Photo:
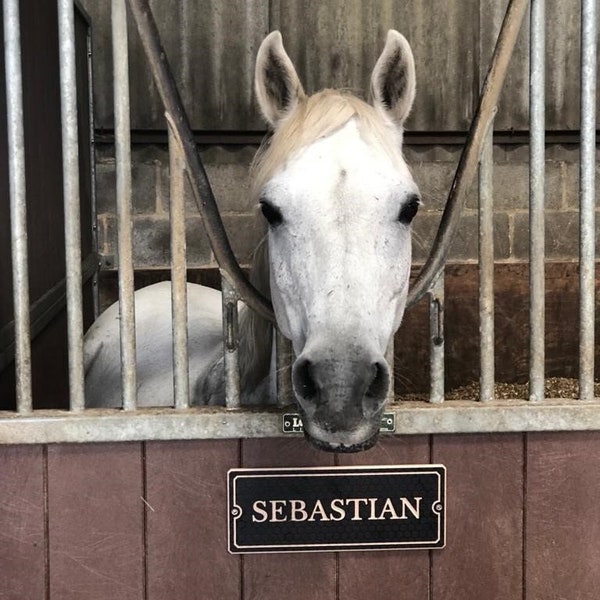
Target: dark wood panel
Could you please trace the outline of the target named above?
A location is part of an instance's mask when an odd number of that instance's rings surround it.
[[[260,43],[268,31],[268,0],[227,0],[204,0],[192,2],[173,0],[151,0],[151,5],[168,59],[193,128],[209,130],[228,129],[243,130],[265,128],[253,101],[254,60]],[[98,127],[111,129],[114,125],[110,8],[109,1],[83,0],[83,4],[91,16],[94,32],[94,55],[95,105]],[[135,26],[130,18],[129,22],[132,123],[133,128],[165,129],[164,111],[154,84]]]
[[[285,45],[308,92],[312,93],[326,87],[341,87],[367,96],[372,70],[383,48],[387,29],[395,28],[405,35],[411,45],[415,59],[417,78],[417,95],[413,111],[407,122],[407,129],[425,131],[465,130],[468,126],[475,98],[478,91],[477,57],[479,22],[477,17],[479,4],[478,0],[470,0],[459,2],[438,2],[434,0],[423,0],[419,2],[397,2],[393,0],[382,0],[375,3],[368,0],[305,0],[294,2],[271,0],[271,27],[282,31]]]
[[[196,599],[241,598],[241,558],[227,553],[227,523],[226,476],[228,469],[239,466],[239,442],[235,440],[204,440],[185,442],[154,442],[146,444],[147,512],[147,569],[148,575],[147,600],[162,600],[166,598]]]
[[[284,554],[245,555],[243,562],[244,600],[334,600],[336,596],[336,571],[337,559],[334,553],[290,553]],[[305,440],[298,438],[282,439],[267,439],[245,440],[242,444],[242,467],[295,467],[332,466],[334,462],[333,455],[315,449]]]
[[[46,579],[45,493],[44,484],[45,457],[42,446],[0,446],[0,600],[45,599]]]
[[[433,437],[432,462],[445,464],[447,468],[447,527],[446,548],[432,553],[432,597],[436,600],[501,600],[521,598],[522,583],[523,463],[523,436],[519,434],[467,435],[437,436]]]
[[[142,459],[142,445],[138,443],[120,444],[56,445],[48,446],[48,485],[50,597],[65,600],[105,600],[111,598],[122,600],[141,600],[144,596],[144,517]]]
[[[579,64],[580,26],[580,2],[576,0],[548,0],[545,4],[546,67],[545,71],[546,83],[546,130],[577,130],[579,126],[579,115],[580,71]],[[529,15],[526,14],[500,99],[498,115],[495,120],[496,128],[506,131],[511,129],[524,130],[529,129],[528,101],[529,57]],[[481,43],[480,80],[483,81],[506,8],[509,0],[480,0]],[[600,115],[600,105],[597,109],[597,119]],[[600,20],[598,14],[597,25]]]
[[[428,597],[429,589],[429,552],[425,551],[401,551],[361,552],[339,553],[339,600],[353,600],[357,598],[367,598],[371,600],[389,600],[393,598],[402,598],[402,600],[421,600]],[[374,448],[366,452],[349,455],[339,455],[338,462],[340,466],[360,465],[427,464],[429,460],[429,440],[427,436],[382,437]]]
[[[527,598],[543,598],[547,600],[597,598],[600,587],[600,521],[597,502],[600,497],[600,432],[567,433],[529,434],[527,438],[527,467],[525,585]]]
[[[528,380],[529,360],[529,270],[527,264],[495,264],[495,358],[496,380],[502,382],[524,382]],[[445,289],[446,293],[445,316],[446,388],[451,389],[479,379],[478,275],[476,264],[451,264],[446,267]],[[565,262],[546,264],[546,377],[578,377],[578,264]],[[395,354],[396,366],[396,392],[427,391],[429,384],[429,349],[428,344],[429,320],[426,299],[405,313],[404,320],[396,336]],[[600,369],[600,345],[596,345],[596,369]],[[600,312],[596,319],[596,333],[600,336]],[[600,270],[596,279],[596,288],[600,291]]]

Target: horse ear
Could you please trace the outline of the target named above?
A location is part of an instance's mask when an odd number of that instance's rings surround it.
[[[295,69],[283,46],[282,37],[280,31],[273,31],[263,41],[258,51],[255,70],[255,91],[261,111],[268,122],[274,127],[287,114],[295,108],[299,100],[306,96]]]
[[[410,111],[415,97],[416,87],[416,80],[414,58],[409,44],[405,37],[395,30],[389,30],[387,36],[385,47],[374,68],[371,79],[371,92],[373,105],[381,109],[393,119],[398,125],[402,126]]]

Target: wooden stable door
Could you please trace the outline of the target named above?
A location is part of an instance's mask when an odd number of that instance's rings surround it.
[[[368,452],[338,457],[312,449],[303,439],[239,440],[0,447],[0,600],[104,600],[109,597],[121,600],[239,600],[353,600],[361,598],[372,600],[505,600],[538,599],[597,600],[600,587],[600,432],[576,433],[455,435],[388,437]],[[447,546],[444,550],[230,555],[227,550],[226,471],[233,467],[246,467],[429,463],[441,463],[447,466]]]

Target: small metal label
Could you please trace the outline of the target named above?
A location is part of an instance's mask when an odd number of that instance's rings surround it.
[[[256,469],[233,469],[228,472],[228,527],[229,549],[231,553],[315,551],[414,549],[443,548],[445,543],[445,494],[446,474],[444,465],[410,465],[404,466]]]
[[[282,428],[283,433],[303,433],[303,426],[301,418],[298,413],[286,413],[283,415]],[[393,433],[395,430],[395,413],[384,413],[381,421],[380,432]]]

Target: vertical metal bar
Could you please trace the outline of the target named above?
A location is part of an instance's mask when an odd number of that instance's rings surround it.
[[[530,42],[530,72],[529,89],[530,101],[529,105],[530,117],[530,169],[529,173],[530,189],[530,357],[529,382],[529,400],[534,401],[544,400],[545,326],[545,236],[544,199],[545,163],[545,6],[545,0],[532,0],[531,7]]]
[[[390,375],[390,382],[387,397],[387,401],[391,403],[395,400],[395,366],[394,343],[394,336],[392,336],[386,350],[385,358],[387,363],[388,363]]]
[[[494,252],[493,229],[493,118],[489,125],[480,160],[478,184],[479,206],[478,228],[479,232],[479,307],[480,329],[480,401],[489,401],[494,399],[494,382],[495,378],[494,365]]]
[[[292,342],[282,335],[280,331],[276,329],[275,341],[276,345],[276,376],[277,404],[280,406],[286,406],[293,403],[293,395],[291,373],[293,358]]]
[[[8,164],[9,170],[12,266],[15,335],[15,356],[17,407],[18,413],[29,413],[32,409],[30,320],[29,307],[28,256],[25,169],[25,144],[24,137],[19,5],[19,0],[3,0],[3,16],[8,137]]]
[[[130,122],[129,82],[128,65],[128,42],[125,0],[112,0],[112,38],[114,82],[115,140],[116,174],[116,197],[118,224],[119,311],[120,320],[121,373],[123,406],[124,410],[134,410],[136,406],[136,354],[135,317],[132,221]]]
[[[240,393],[240,379],[238,359],[238,312],[237,305],[239,298],[237,292],[225,274],[221,269],[222,293],[223,319],[224,349],[225,399],[227,408],[239,408],[241,404]]]
[[[175,408],[180,409],[189,407],[189,363],[188,359],[187,306],[186,255],[185,209],[184,184],[184,159],[182,150],[169,127],[170,183],[170,215],[171,237],[171,294],[173,337],[173,363]]]
[[[90,139],[91,192],[92,238],[92,247],[94,252],[98,254],[97,200],[96,189],[96,164],[95,155],[94,100],[92,52],[92,38],[91,25],[88,20],[87,25],[86,41],[88,88],[88,100]],[[100,313],[99,286],[99,265],[92,278],[92,290],[94,319],[97,319]]]
[[[596,0],[582,0],[581,11],[581,76],[580,124],[581,132],[580,157],[580,297],[579,394],[580,400],[592,400],[594,396],[594,381],[595,263],[595,169],[596,105]]]
[[[430,361],[431,375],[430,402],[435,403],[443,403],[445,392],[444,379],[445,375],[444,364],[444,275],[443,271],[433,285],[429,293],[430,299],[429,309],[430,315]]]
[[[62,132],[63,174],[65,225],[66,278],[69,361],[70,405],[71,411],[81,411],[84,406],[83,330],[82,299],[82,275],[80,217],[79,157],[78,150],[77,99],[75,53],[74,6],[73,0],[58,0],[59,50]]]

